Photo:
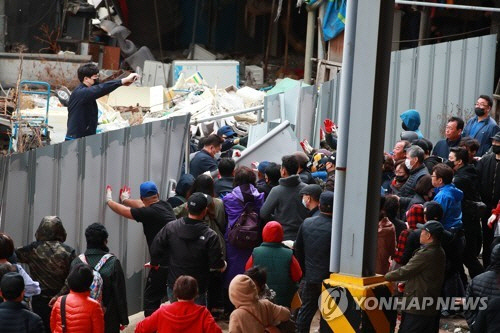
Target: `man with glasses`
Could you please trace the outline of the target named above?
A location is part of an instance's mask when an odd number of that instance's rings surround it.
[[[71,140],[82,137],[95,134],[98,120],[98,109],[96,99],[108,94],[122,85],[129,85],[139,78],[138,74],[134,73],[122,79],[113,80],[103,83],[99,83],[99,70],[97,66],[91,63],[87,63],[79,67],[77,73],[81,83],[72,93],[69,98],[66,140]]]
[[[479,141],[480,145],[479,149],[476,154],[476,156],[482,156],[491,148],[491,139],[500,129],[495,120],[489,116],[492,106],[492,99],[486,95],[480,95],[475,105],[475,109],[474,109],[476,116],[470,119],[467,123],[462,133],[462,137],[470,137]]]

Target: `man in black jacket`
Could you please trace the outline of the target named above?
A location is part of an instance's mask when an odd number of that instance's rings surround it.
[[[90,135],[96,134],[98,118],[98,109],[96,99],[108,94],[122,85],[129,85],[139,78],[138,74],[134,73],[122,79],[114,80],[103,83],[99,83],[99,68],[95,65],[90,63],[79,66],[77,74],[81,84],[71,93],[68,104],[68,114],[66,140],[71,140]]]
[[[13,272],[4,274],[0,284],[0,294],[5,301],[0,304],[0,332],[5,333],[42,333],[45,331],[42,319],[36,314],[28,310],[28,309],[22,302],[24,295],[24,287],[25,287],[23,278],[19,273]]]
[[[166,258],[168,262],[168,293],[170,301],[174,301],[172,286],[180,275],[188,275],[196,278],[199,286],[199,295],[195,301],[197,304],[206,305],[206,294],[210,271],[224,271],[226,267],[221,246],[217,235],[214,231],[210,229],[204,218],[208,211],[208,205],[212,202],[212,198],[205,194],[198,192],[194,192],[189,198],[187,202],[188,216],[168,223],[156,236],[151,247],[151,266],[154,268]]]
[[[498,312],[499,304],[490,302],[496,298],[497,302],[500,298],[500,287],[498,282],[500,275],[500,245],[495,245],[491,254],[491,264],[487,269],[487,271],[473,278],[467,289],[466,300],[473,301],[477,298],[488,298],[487,309],[471,308],[466,309],[465,313],[465,317],[472,333],[499,332],[500,328],[500,322]],[[486,318],[489,318],[486,323]]]
[[[333,196],[333,192],[329,191],[324,191],[320,197],[320,215],[305,219],[298,232],[297,238],[294,245],[295,254],[299,262],[304,273],[302,290],[301,294],[302,304],[299,310],[296,322],[297,326],[297,332],[302,333],[309,332],[311,322],[318,308],[318,299],[321,293],[322,280],[328,278],[329,274],[331,230],[332,226]],[[320,325],[320,330],[325,324],[322,319]]]
[[[466,241],[463,256],[463,263],[468,269],[471,279],[485,270],[479,261],[478,256],[480,252],[482,239],[481,232],[480,217],[478,211],[478,202],[480,202],[479,190],[477,189],[478,177],[476,169],[468,163],[469,156],[467,150],[462,147],[451,147],[448,159],[449,166],[453,168],[455,172],[453,182],[458,189],[462,190],[464,197],[462,201],[462,219]],[[467,283],[467,278],[461,265],[460,270],[462,280],[465,286]]]
[[[493,241],[494,236],[493,229],[490,229],[486,223],[492,209],[495,208],[500,198],[500,133],[497,133],[492,139],[492,148],[493,154],[485,154],[477,164],[476,168],[479,176],[479,190],[482,202],[487,206],[486,210],[488,216],[482,216],[483,246],[483,264],[486,268],[490,263],[491,244]]]

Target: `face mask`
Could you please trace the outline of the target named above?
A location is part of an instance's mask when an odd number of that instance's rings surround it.
[[[452,161],[447,161],[446,164],[447,165],[453,169],[455,166],[454,162]]]
[[[302,202],[303,206],[307,208],[307,204],[304,198],[302,198]]]
[[[479,116],[483,116],[485,114],[485,110],[481,108],[475,108],[475,110],[474,110],[476,115]]]
[[[493,145],[492,148],[493,153],[498,154],[500,154],[500,146],[497,146]]]
[[[409,159],[406,159],[405,162],[405,166],[410,170],[412,169],[411,162]]]
[[[221,152],[218,152],[214,154],[214,158],[217,159],[219,159],[221,155]]]
[[[396,181],[401,183],[402,182],[406,181],[407,177],[405,176],[395,176]]]

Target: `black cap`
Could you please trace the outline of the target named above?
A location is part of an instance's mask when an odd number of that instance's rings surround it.
[[[315,201],[319,201],[320,196],[322,192],[321,186],[316,184],[309,184],[302,188],[299,193],[301,195],[310,195]]]
[[[500,132],[498,132],[492,137],[490,138],[495,141],[500,142]]]
[[[5,273],[0,283],[0,289],[2,292],[3,298],[7,300],[13,300],[20,296],[25,287],[24,280],[20,274],[16,272]]]
[[[439,239],[441,236],[446,231],[441,223],[437,221],[431,220],[424,224],[417,224],[417,228],[421,230],[425,230],[431,234],[433,236],[437,236]]]
[[[334,196],[334,192],[330,191],[326,191],[320,194],[320,210],[323,212],[329,212],[333,211],[333,204]]]
[[[205,209],[206,209],[209,204],[212,203],[212,197],[206,194],[199,192],[195,192],[188,198],[187,203],[189,213],[195,214],[199,214],[200,213]]]

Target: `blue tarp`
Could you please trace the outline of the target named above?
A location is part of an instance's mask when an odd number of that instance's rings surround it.
[[[323,30],[324,40],[327,41],[334,38],[344,30],[345,24],[346,8],[346,4],[347,0],[329,0],[327,6],[325,14],[323,20]],[[317,0],[313,0],[309,2],[312,3]]]

